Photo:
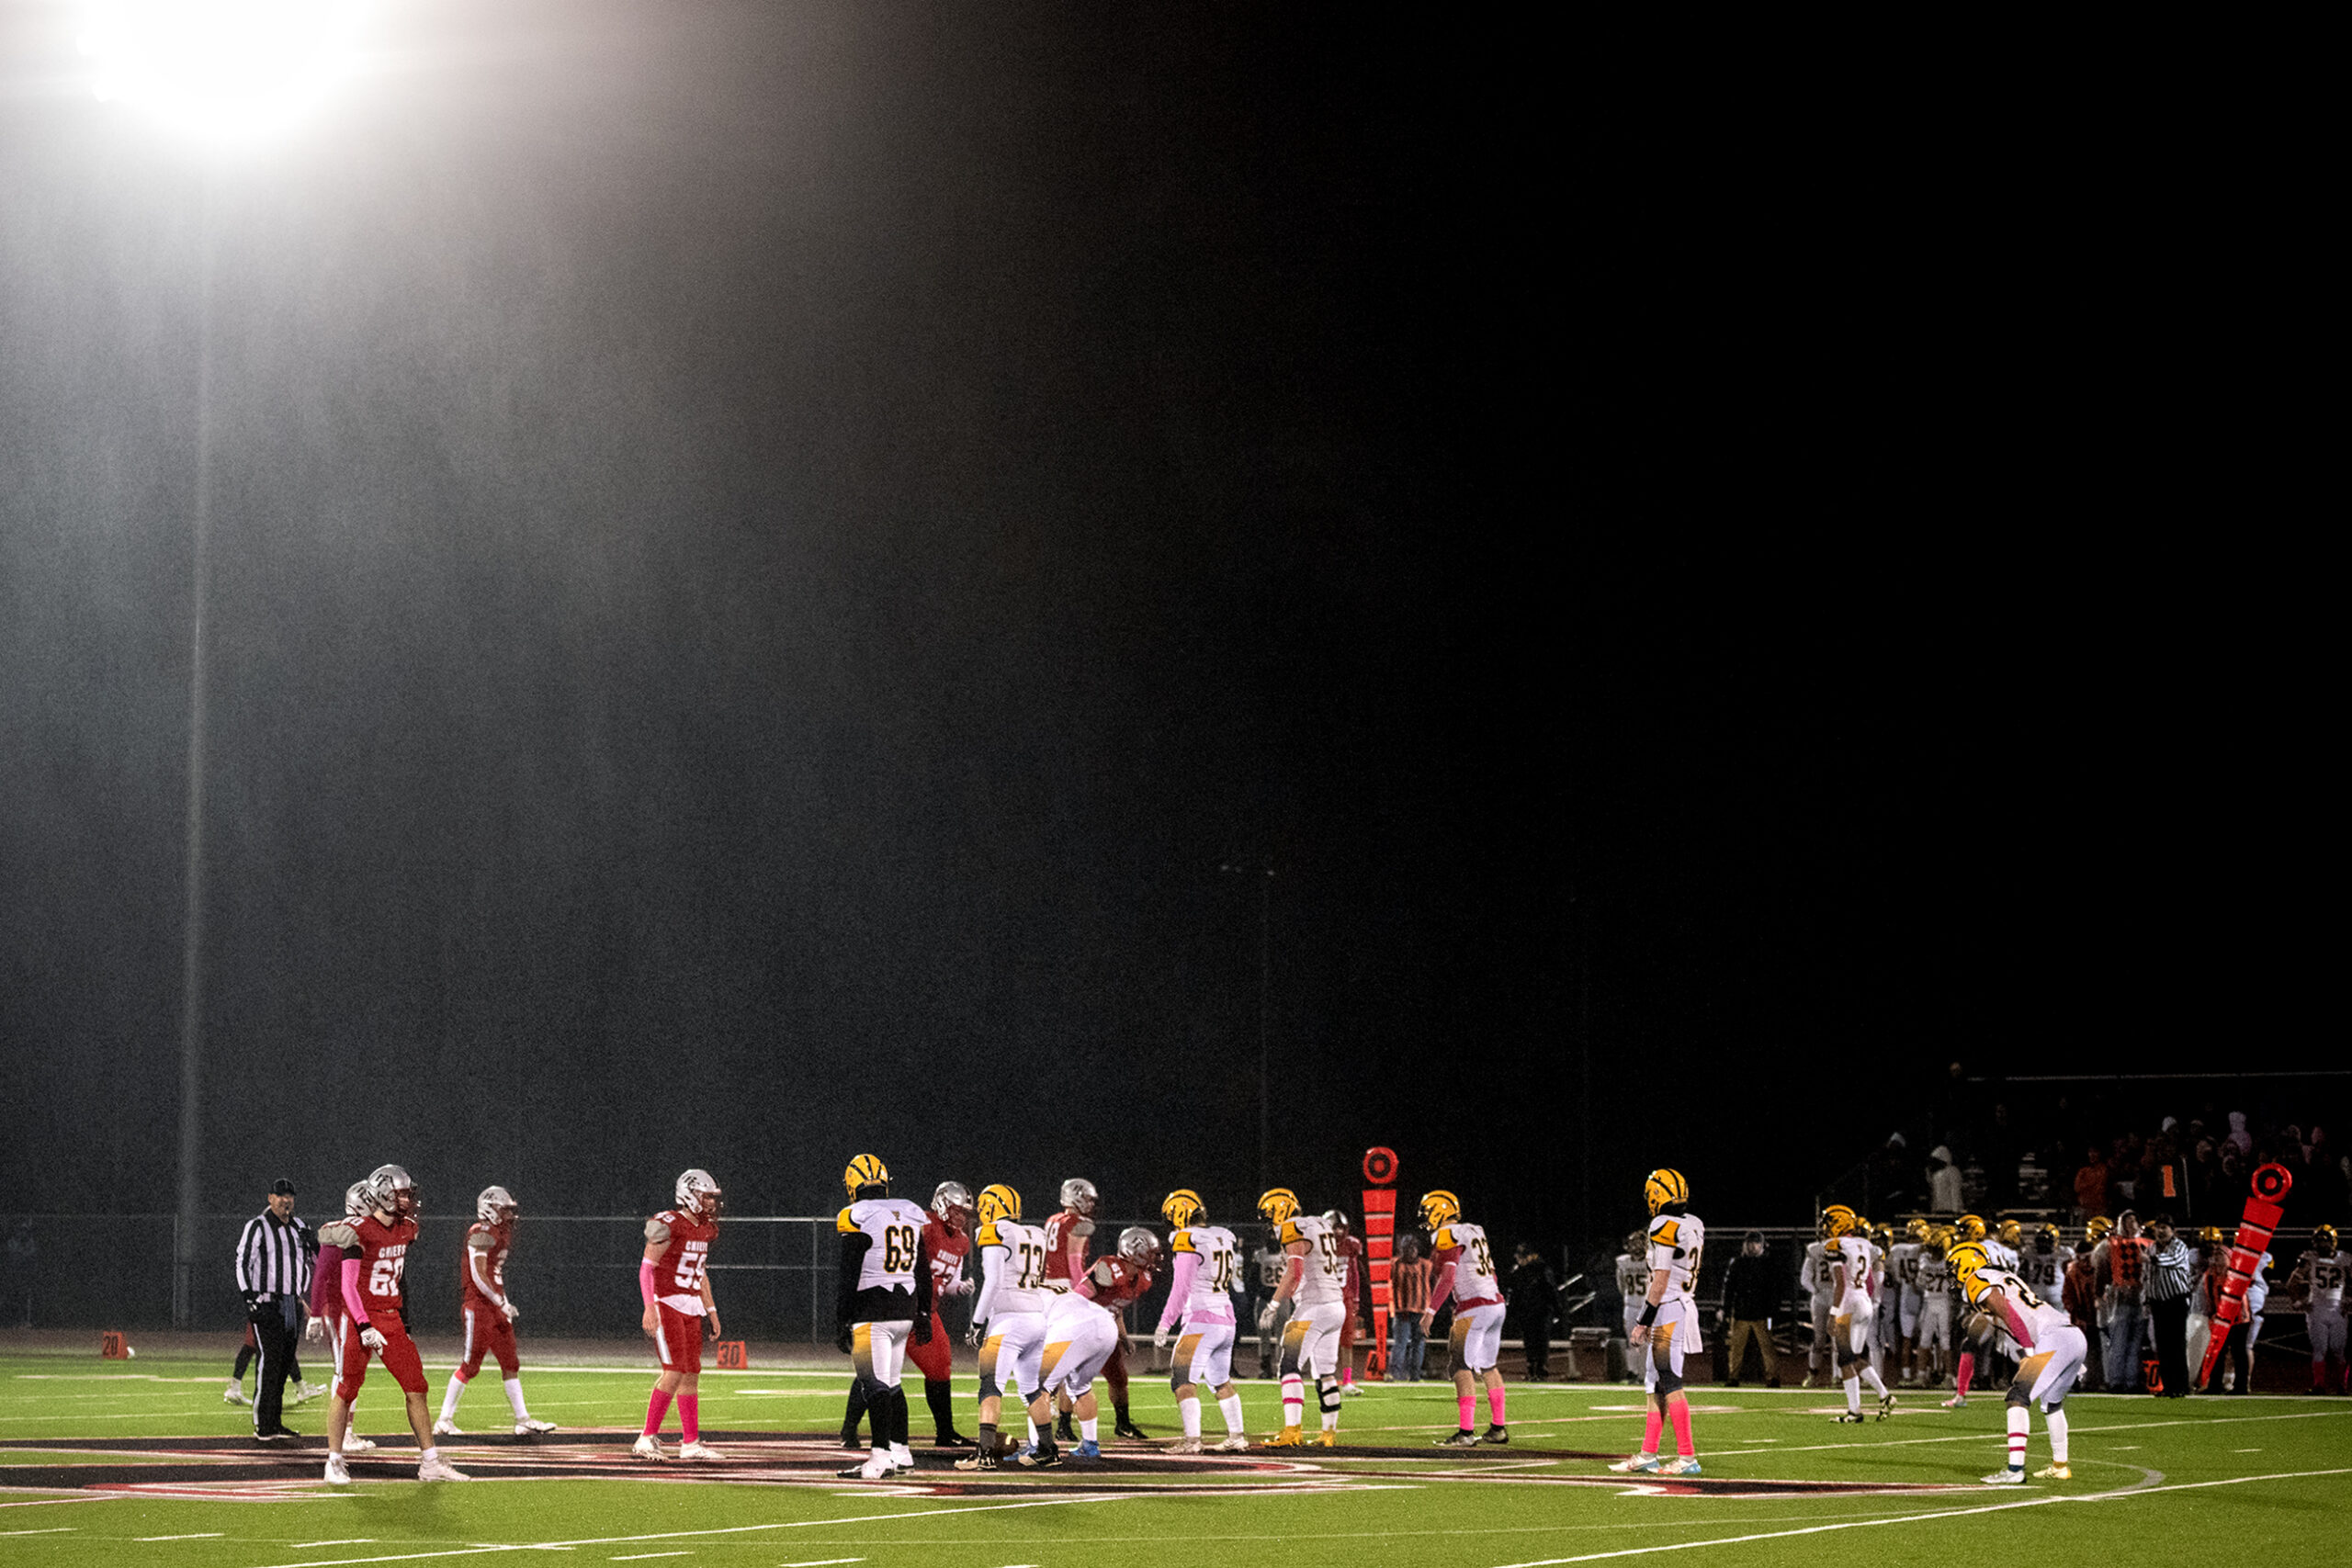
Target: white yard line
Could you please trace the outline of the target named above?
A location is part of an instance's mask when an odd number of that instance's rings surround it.
[[[1960,1433],[1873,1443],[1855,1442],[1806,1445],[1776,1445],[1770,1449],[1706,1451],[1703,1457],[1709,1460],[1752,1455],[1838,1450],[1866,1451],[1883,1448],[1977,1440],[1998,1441],[2004,1437],[2000,1430],[1989,1427]],[[2092,1427],[2074,1427],[2072,1436],[2077,1438],[2116,1432],[2178,1427],[2194,1427],[2352,1416],[2352,1409],[2301,1410],[2274,1415],[2120,1423]]]
[[[1941,1509],[1871,1519],[1845,1521],[1733,1537],[1661,1544],[1505,1564],[1500,1568],[1555,1568],[1558,1565],[1796,1537],[1850,1529],[1945,1519],[2064,1503],[2088,1504],[2174,1492],[2263,1482],[2352,1474],[2352,1467],[2128,1488],[2086,1495],[2056,1495],[1958,1509]]]

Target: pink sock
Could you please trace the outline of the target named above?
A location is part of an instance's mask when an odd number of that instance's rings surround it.
[[[1694,1451],[1689,1406],[1686,1402],[1677,1402],[1668,1408],[1676,1437],[1679,1455],[1690,1458]]]
[[[1492,1425],[1498,1427],[1505,1426],[1505,1389],[1499,1386],[1487,1389],[1487,1400]]]
[[[1657,1451],[1664,1421],[1663,1413],[1652,1408],[1646,1415],[1645,1437],[1641,1452],[1654,1455]]]
[[[657,1387],[653,1392],[649,1405],[649,1411],[644,1431],[644,1436],[652,1437],[658,1436],[673,1398],[673,1394]]]
[[[1464,1431],[1472,1429],[1476,1400],[1474,1394],[1465,1394],[1458,1397],[1459,1416],[1459,1427]]]
[[[1974,1366],[1974,1359],[1972,1351],[1962,1351],[1958,1359],[1955,1381],[1957,1393],[1964,1397],[1971,1386]]]
[[[681,1415],[683,1440],[691,1443],[699,1439],[698,1412],[698,1395],[681,1393],[676,1402]]]

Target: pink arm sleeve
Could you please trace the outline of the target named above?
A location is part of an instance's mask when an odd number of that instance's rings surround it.
[[[1170,1289],[1157,1327],[1162,1330],[1171,1327],[1181,1314],[1200,1264],[1200,1256],[1193,1251],[1176,1254]]]
[[[330,1289],[340,1290],[342,1248],[332,1245],[322,1246],[314,1269],[311,1296],[306,1307],[311,1316],[317,1317],[324,1311]]]
[[[2019,1346],[2030,1349],[2034,1345],[2034,1336],[2006,1292],[1998,1292],[1999,1310],[2007,1332]]]
[[[369,1314],[359,1287],[361,1259],[355,1256],[347,1256],[341,1260],[341,1292],[346,1309],[353,1319],[363,1325],[369,1322]]]
[[[1442,1264],[1437,1272],[1425,1311],[1432,1314],[1441,1309],[1451,1296],[1456,1268],[1457,1251],[1441,1254]]]
[[[1093,1279],[1091,1268],[1075,1268],[1071,1276],[1074,1289],[1080,1295],[1091,1300],[1097,1299],[1098,1286]]]
[[[655,1302],[655,1266],[652,1259],[641,1259],[639,1278],[642,1301],[645,1306],[651,1307]]]

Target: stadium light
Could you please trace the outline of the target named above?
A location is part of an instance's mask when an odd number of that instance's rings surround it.
[[[76,41],[98,101],[132,107],[204,150],[245,146],[295,121],[353,68],[362,0],[91,0],[84,11]],[[191,649],[186,845],[178,1179],[172,1314],[175,1328],[191,1327],[197,1261],[203,1063],[205,845],[210,518],[214,437],[211,308],[213,250],[212,170],[206,170],[196,262],[198,374],[195,406],[196,467],[192,510]]]
[[[285,125],[311,105],[351,68],[358,20],[358,0],[98,0],[88,7],[78,40],[81,54],[92,63],[92,88],[100,101],[133,104],[179,131],[208,141],[239,140]]]

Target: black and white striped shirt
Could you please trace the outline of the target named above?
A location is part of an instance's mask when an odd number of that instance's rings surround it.
[[[2152,1302],[2167,1302],[2186,1297],[2189,1292],[2192,1281],[2193,1257],[2187,1246],[2176,1235],[2149,1255],[2145,1298]]]
[[[297,1215],[282,1222],[266,1210],[249,1222],[242,1233],[235,1255],[236,1280],[241,1292],[308,1297],[312,1251],[307,1223]]]

